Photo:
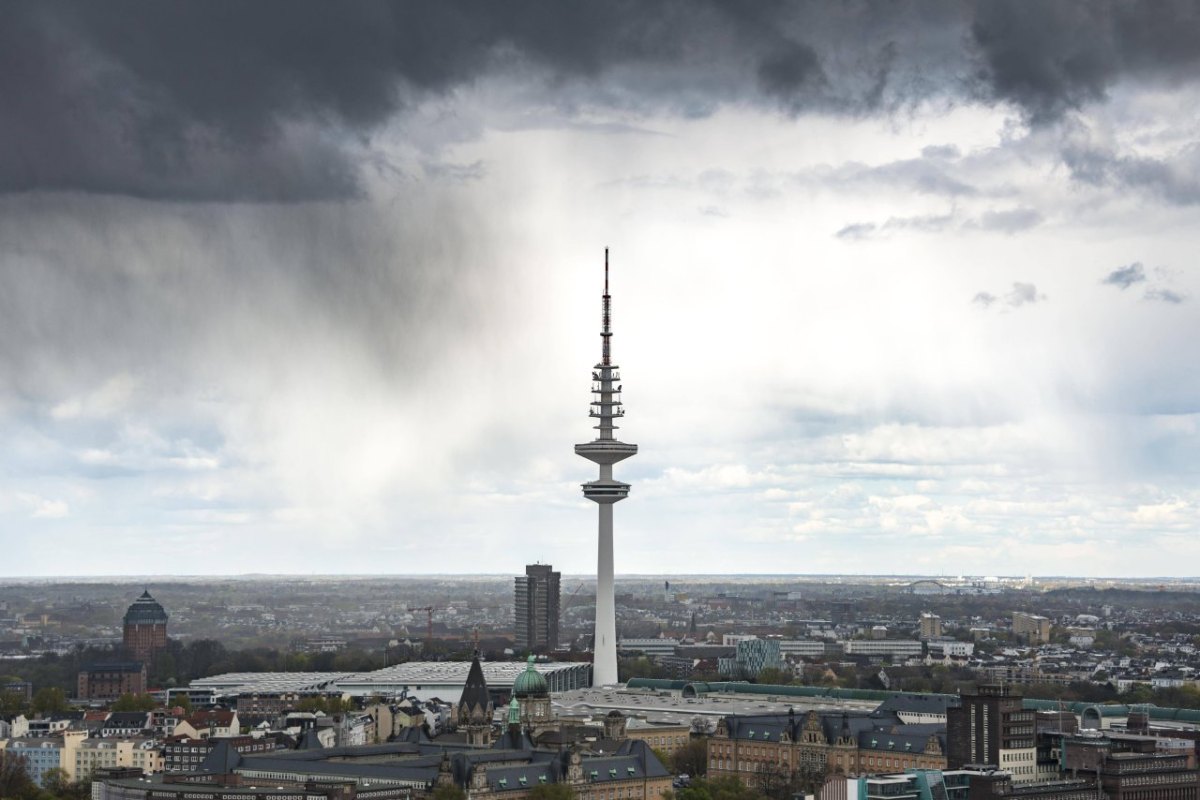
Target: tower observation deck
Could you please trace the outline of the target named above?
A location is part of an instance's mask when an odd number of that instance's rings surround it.
[[[589,416],[596,420],[597,438],[589,443],[575,445],[575,453],[599,465],[599,479],[582,484],[584,496],[598,504],[599,520],[597,588],[593,670],[593,686],[616,685],[618,678],[617,669],[614,588],[613,525],[613,504],[628,496],[630,484],[613,479],[613,464],[637,453],[637,445],[621,442],[615,438],[616,420],[625,416],[620,396],[622,386],[618,366],[611,360],[611,300],[608,276],[608,248],[605,252],[605,284],[602,299],[601,361],[594,366],[592,374],[592,399]]]

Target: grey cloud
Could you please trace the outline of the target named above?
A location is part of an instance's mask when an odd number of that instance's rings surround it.
[[[490,323],[492,312],[469,299],[471,282],[487,280],[490,260],[467,231],[487,231],[487,223],[472,211],[425,192],[420,200],[397,200],[385,208],[366,203],[269,206],[165,205],[123,198],[43,197],[0,198],[0,237],[5,267],[0,273],[0,396],[53,399],[121,373],[153,375],[163,383],[140,391],[149,398],[174,385],[205,384],[205,377],[188,374],[198,368],[218,371],[209,377],[216,386],[222,370],[245,369],[256,361],[278,367],[293,362],[294,348],[326,331],[390,379],[426,367],[423,350],[445,337],[471,336]]]
[[[1062,156],[1073,180],[1097,187],[1114,187],[1141,190],[1157,196],[1174,205],[1188,206],[1200,203],[1200,147],[1193,145],[1169,157],[1157,158],[1135,155],[1122,155],[1111,150],[1086,145],[1072,144],[1063,149]]]
[[[949,160],[960,158],[961,154],[960,148],[953,144],[945,145],[932,145],[924,147],[921,151],[922,158]]]
[[[835,235],[837,238],[851,240],[862,240],[870,237],[875,231],[877,227],[874,223],[852,223],[841,228]]]
[[[978,304],[986,308],[994,304],[998,298],[994,295],[985,291],[981,291],[976,294],[972,301],[972,303]]]
[[[944,215],[924,215],[911,217],[891,218],[884,225],[884,229],[907,229],[931,233],[943,231],[952,225],[955,219],[954,214]]]
[[[912,159],[893,162],[861,170],[851,179],[862,181],[872,181],[891,185],[908,186],[922,193],[952,196],[969,196],[978,193],[975,188],[950,175],[939,165],[928,159]]]
[[[469,164],[457,164],[442,162],[427,162],[422,165],[423,170],[428,176],[454,182],[468,182],[482,179],[486,174],[486,170],[482,161],[477,160]]]
[[[951,213],[946,215],[924,215],[908,217],[891,217],[879,226],[874,223],[858,223],[845,226],[834,235],[838,238],[853,240],[861,240],[870,238],[876,234],[883,235],[900,230],[912,230],[925,233],[937,233],[953,225],[954,217]]]
[[[793,175],[792,179],[795,183],[853,187],[866,186],[880,186],[910,192],[951,197],[969,197],[980,193],[975,187],[954,176],[936,159],[917,158],[895,161],[873,166],[852,162],[833,167],[824,167]]]
[[[1143,266],[1140,262],[1135,262],[1116,269],[1109,273],[1100,283],[1112,285],[1124,290],[1139,282],[1144,282],[1146,278]]]
[[[1005,295],[1004,301],[1010,306],[1015,308],[1028,304],[1032,304],[1046,300],[1046,295],[1038,293],[1036,286],[1031,283],[1014,282],[1012,291]]]
[[[1148,280],[1143,264],[1139,262],[1134,262],[1115,269],[1101,280],[1101,284],[1115,286],[1123,291],[1128,289],[1137,284],[1144,283]],[[1180,304],[1186,299],[1184,295],[1166,287],[1151,285],[1146,288],[1143,296],[1146,301],[1164,302],[1170,304]],[[1169,280],[1169,271],[1158,267],[1155,271],[1160,280]]]
[[[1145,294],[1145,299],[1173,304],[1179,304],[1185,301],[1184,296],[1172,290],[1164,288],[1149,288]]]
[[[1043,216],[1037,210],[1029,208],[1018,208],[1009,210],[985,212],[980,218],[977,224],[982,229],[1010,234],[1029,229],[1036,226],[1042,222]]]
[[[985,308],[989,308],[1001,300],[1010,308],[1017,308],[1029,304],[1034,304],[1046,300],[1046,295],[1039,292],[1033,283],[1013,282],[1011,291],[1006,293],[1002,299],[987,291],[980,291],[972,298],[972,303],[977,304]]]

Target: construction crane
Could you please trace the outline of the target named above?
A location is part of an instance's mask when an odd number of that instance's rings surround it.
[[[432,614],[434,610],[439,610],[432,606],[428,606],[412,609],[414,611],[421,611],[426,612],[427,617],[426,655],[432,650],[433,633],[432,620]]]
[[[570,608],[573,604],[579,591],[583,588],[584,584],[580,582],[575,589],[570,592],[565,602],[560,606],[560,614]]]

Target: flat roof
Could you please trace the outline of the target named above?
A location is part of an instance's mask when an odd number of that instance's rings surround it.
[[[192,690],[211,690],[219,694],[259,694],[285,692],[342,692],[357,694],[392,691],[399,687],[410,688],[421,687],[426,690],[445,687],[446,700],[454,700],[466,681],[471,661],[448,661],[444,662],[409,662],[369,672],[350,673],[340,672],[251,672],[227,673],[192,681],[188,688]],[[484,678],[491,689],[510,689],[518,676],[526,671],[527,663],[523,661],[481,662]],[[589,662],[546,662],[533,664],[535,670],[548,678],[561,674],[590,670]]]
[[[446,662],[409,662],[388,667],[379,670],[351,675],[338,680],[338,685],[342,687],[369,684],[431,684],[460,685],[465,683],[472,662],[466,661],[450,661]],[[527,661],[511,661],[497,662],[481,661],[480,665],[489,688],[510,688],[517,677],[527,670]],[[533,664],[534,669],[545,677],[559,672],[590,668],[590,662],[546,662]]]
[[[685,698],[675,694],[642,689],[588,688],[552,693],[552,705],[560,715],[575,716],[588,715],[601,720],[610,710],[618,710],[627,715],[643,717],[652,722],[687,725],[696,716],[716,718],[732,715],[786,714],[790,708],[801,713],[811,710],[849,710],[872,711],[880,704],[878,700],[848,700],[825,697],[779,697],[767,695],[741,695],[736,693],[704,694],[695,698]]]

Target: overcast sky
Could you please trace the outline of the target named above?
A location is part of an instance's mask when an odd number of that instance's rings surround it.
[[[571,449],[591,437],[589,371],[597,359],[603,248],[611,248],[616,359],[622,367],[627,413],[620,435],[642,449],[616,470],[634,489],[615,511],[619,573],[811,573],[1195,575],[1200,569],[1200,7],[1195,3],[993,3],[462,2],[338,4],[278,2],[18,3],[6,9],[0,44],[0,575],[515,572],[538,559],[570,573],[594,572],[596,509],[578,489],[596,470]]]

